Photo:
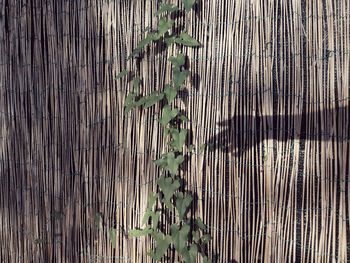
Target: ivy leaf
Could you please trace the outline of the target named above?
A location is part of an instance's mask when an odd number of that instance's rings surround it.
[[[167,105],[163,108],[163,112],[162,116],[159,121],[164,126],[165,126],[173,119],[178,115],[179,111],[179,110],[175,108],[176,109],[171,110],[170,106],[168,105]]]
[[[171,208],[173,207],[170,201],[174,194],[176,190],[180,187],[180,183],[179,180],[174,180],[170,177],[162,177],[158,179],[157,183],[159,186],[164,195],[164,201],[165,205],[169,208]]]
[[[202,218],[197,217],[196,220],[196,225],[197,225],[199,229],[204,230],[208,229],[207,228],[207,227],[203,222],[201,219]]]
[[[174,44],[176,41],[176,36],[166,36],[168,37],[164,37],[166,38],[164,39],[166,44],[169,46],[172,44]]]
[[[153,212],[153,207],[157,199],[157,194],[152,194],[154,193],[150,194],[148,198],[147,207],[146,211],[142,220],[142,225],[145,225],[148,221],[150,217],[154,228],[157,227],[159,219],[160,213],[158,212]]]
[[[190,11],[190,10],[193,6],[195,4],[196,0],[183,0],[183,1],[185,8],[186,11]]]
[[[154,92],[152,93],[148,96],[147,96],[144,106],[146,108],[148,108],[156,104],[156,103],[164,98],[164,94],[162,93]]]
[[[166,236],[163,234],[159,232],[154,232],[153,235],[152,235],[155,240],[157,244],[155,250],[147,253],[150,256],[155,260],[158,261],[163,257],[166,252],[168,248],[171,243],[171,237],[167,235]]]
[[[114,228],[110,228],[108,232],[109,237],[111,244],[112,242],[112,247],[115,248],[116,246],[116,234],[117,230]]]
[[[135,101],[134,106],[134,107],[138,107],[143,105],[143,103],[144,105],[147,99],[147,97],[142,97],[137,101]]]
[[[125,107],[124,114],[126,114],[130,112],[135,106],[135,98],[137,97],[136,93],[132,92],[128,94],[125,100]]]
[[[188,152],[191,154],[193,154],[195,151],[194,145],[189,145],[188,148]]]
[[[175,89],[170,85],[166,85],[164,91],[165,94],[168,101],[168,103],[170,103],[174,100],[177,95],[178,91]]]
[[[153,231],[154,230],[149,227],[148,227],[144,229],[134,229],[129,231],[129,235],[132,237],[139,237],[147,235],[152,233]]]
[[[168,20],[161,18],[159,21],[157,31],[157,33],[155,34],[153,39],[155,40],[159,40],[162,36],[172,28],[174,24],[174,21],[170,19]]]
[[[172,243],[173,243],[176,250],[181,253],[181,251],[185,249],[187,245],[188,236],[190,229],[190,225],[185,224],[185,225],[182,226],[180,230],[179,231],[179,226],[176,224],[172,224],[171,227],[171,233]]]
[[[189,263],[195,263],[196,261],[198,250],[197,245],[193,244],[188,248],[190,249],[186,248],[182,251],[182,255],[184,258],[184,262]]]
[[[124,70],[122,71],[117,75],[115,79],[117,80],[121,78],[122,78],[128,74],[128,70]]]
[[[128,105],[126,104],[130,104],[134,103],[136,96],[137,96],[136,93],[132,92],[128,94],[125,100],[125,104]]]
[[[160,212],[158,211],[151,217],[153,229],[156,229],[158,225],[160,216]]]
[[[147,210],[143,216],[142,221],[142,225],[146,225],[144,224],[148,223],[148,219],[151,217],[152,219],[155,214],[153,211],[149,210]]]
[[[208,234],[206,234],[202,236],[201,239],[202,243],[206,244],[207,243],[213,238]]]
[[[154,205],[156,202],[157,198],[157,194],[151,193],[148,198],[147,207],[148,210],[152,210]]]
[[[195,242],[199,242],[200,238],[200,233],[197,229],[196,231],[192,231],[192,237]]]
[[[185,115],[181,115],[180,114],[179,119],[184,122],[188,122],[189,121],[187,117]]]
[[[177,129],[173,129],[172,132],[172,136],[173,140],[171,142],[171,147],[176,151],[181,151],[185,142],[187,134],[187,130],[185,129],[181,129],[180,133]]]
[[[147,96],[142,97],[142,98],[135,103],[135,106],[144,106],[144,108],[148,108],[156,104],[156,103],[164,98],[164,94],[163,93],[153,92]]]
[[[193,38],[189,35],[186,33],[181,33],[179,37],[175,39],[175,41],[176,43],[181,44],[185,46],[192,47],[200,46],[200,44],[197,40]]]
[[[167,160],[165,158],[161,158],[153,161],[157,166],[163,167],[162,168],[166,167],[167,163]]]
[[[139,88],[141,83],[141,79],[139,77],[135,77],[133,80],[133,91],[138,93],[139,92]]]
[[[180,219],[182,220],[186,214],[187,211],[192,201],[192,196],[188,195],[185,195],[181,192],[177,194],[176,203],[176,207],[178,211]]]
[[[169,13],[174,12],[179,10],[180,9],[176,6],[171,4],[162,4],[159,9],[155,14],[155,16],[158,16],[164,13],[169,12]]]
[[[200,145],[199,149],[199,153],[203,153],[207,146],[207,144],[203,143],[205,144]]]
[[[179,167],[180,165],[184,160],[184,156],[182,155],[180,155],[175,158],[175,154],[173,152],[169,152],[167,156],[167,164],[166,168],[172,175],[176,175],[178,172]]]
[[[213,262],[209,259],[208,258],[206,255],[204,258],[203,256],[203,263],[211,263]]]
[[[141,50],[153,41],[155,37],[155,34],[151,33],[148,33],[146,37],[147,38],[142,39],[138,44],[136,48],[136,50]]]
[[[190,72],[186,70],[182,71],[178,68],[174,68],[173,71],[173,79],[174,87],[177,88],[181,87],[184,83]]]
[[[164,130],[164,134],[167,136],[170,134],[171,128],[167,127],[165,127]]]
[[[180,69],[181,67],[181,66],[185,65],[185,55],[181,53],[176,56],[177,57],[171,56],[169,59],[169,60],[173,65],[175,67]]]
[[[142,50],[145,47],[154,41],[156,37],[156,34],[152,33],[148,33],[146,37],[140,41],[135,49],[129,56],[128,59],[134,57],[134,58],[139,55],[139,54]]]

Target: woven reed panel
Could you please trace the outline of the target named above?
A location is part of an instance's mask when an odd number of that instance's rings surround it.
[[[176,17],[176,26],[186,22],[185,29],[204,45],[198,49],[182,49],[188,56],[192,73],[176,105],[187,112],[190,121],[186,126],[192,132],[189,141],[196,146],[195,154],[190,156],[182,172],[188,189],[197,197],[191,213],[202,217],[213,237],[207,251],[214,262],[346,262],[350,258],[349,135],[349,92],[350,6],[347,0],[282,1],[259,0],[200,0],[186,21],[182,16]],[[128,230],[139,226],[149,193],[156,188],[157,170],[151,161],[166,150],[161,127],[157,121],[160,105],[146,110],[136,110],[124,117],[123,106],[125,95],[131,87],[126,80],[115,80],[116,74],[126,68],[139,69],[143,80],[142,92],[146,94],[162,88],[170,79],[167,57],[180,49],[166,51],[156,45],[149,47],[141,61],[126,61],[127,56],[142,38],[147,28],[155,28],[157,22],[153,15],[160,4],[156,1],[131,0],[109,1],[0,0],[0,260],[7,262],[152,262],[145,252],[153,245],[148,238],[132,239],[127,236]],[[108,232],[111,227],[116,229],[116,248],[112,247]],[[177,262],[177,258],[169,252],[167,262]],[[205,143],[209,146],[205,149],[199,147]]]

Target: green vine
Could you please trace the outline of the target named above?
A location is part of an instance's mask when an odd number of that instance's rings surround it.
[[[197,255],[201,254],[204,262],[211,262],[206,255],[205,247],[212,237],[206,233],[207,227],[200,218],[189,217],[188,213],[193,201],[193,196],[184,190],[183,181],[178,174],[185,158],[183,148],[187,146],[187,151],[192,152],[193,145],[185,145],[188,134],[188,130],[180,127],[189,120],[179,109],[172,105],[176,97],[183,88],[185,82],[190,73],[186,68],[186,55],[180,52],[169,58],[172,68],[172,78],[171,83],[165,85],[162,91],[154,91],[145,97],[140,94],[141,80],[138,72],[123,71],[118,74],[117,79],[127,76],[133,75],[133,91],[126,96],[124,110],[126,114],[136,107],[149,108],[160,102],[162,115],[159,120],[163,127],[168,145],[168,152],[164,153],[160,159],[154,161],[162,173],[157,182],[157,192],[150,195],[148,199],[147,209],[143,217],[142,224],[143,228],[131,230],[128,235],[134,237],[139,237],[148,235],[152,237],[156,244],[153,250],[149,251],[148,255],[157,261],[161,260],[169,249],[176,250],[183,261],[189,263],[196,262]],[[148,30],[146,37],[140,41],[128,59],[140,59],[145,48],[153,43],[163,44],[168,48],[174,45],[182,47],[199,47],[200,43],[184,31],[177,33],[174,29],[175,21],[171,19],[171,15],[182,12],[180,8],[171,4],[162,4],[154,15],[158,18],[158,25],[156,31]],[[176,222],[162,228],[159,220],[175,214]],[[196,0],[182,0],[186,13],[190,12]]]

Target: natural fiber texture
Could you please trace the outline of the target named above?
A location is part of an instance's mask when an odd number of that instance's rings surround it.
[[[214,262],[346,262],[350,255],[350,188],[349,97],[350,4],[345,0],[334,1],[200,0],[186,25],[187,31],[203,44],[203,48],[187,50],[192,76],[176,105],[187,111],[190,121],[187,128],[192,131],[192,143],[197,147],[184,169],[183,176],[187,181],[189,190],[198,195],[192,214],[201,215],[214,238],[207,249]],[[157,9],[157,1],[128,0],[112,1],[38,1],[0,0],[0,260],[6,262],[152,262],[145,253],[152,244],[148,239],[129,239],[126,234],[129,229],[139,226],[149,193],[154,189],[157,171],[152,161],[164,151],[162,128],[157,122],[159,107],[135,111],[123,118],[124,97],[129,85],[126,80],[114,80],[115,75],[128,66],[134,68],[138,65],[126,60],[147,27],[155,28],[156,19],[151,16]],[[162,87],[169,79],[170,68],[160,47],[151,46],[140,63],[144,94]],[[117,228],[116,250],[112,247],[107,235],[110,227]],[[204,152],[198,147],[209,142],[209,146]],[[179,17],[176,24],[185,22]]]

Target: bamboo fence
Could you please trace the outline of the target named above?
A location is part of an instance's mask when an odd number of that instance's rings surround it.
[[[183,172],[189,188],[197,197],[191,213],[203,217],[213,238],[207,249],[214,262],[347,262],[350,257],[350,159],[349,128],[350,3],[346,0],[292,0],[200,0],[186,23],[186,30],[203,44],[203,48],[184,50],[189,58],[192,76],[176,105],[187,111],[190,121],[188,125],[196,151],[189,159]],[[150,48],[139,65],[126,60],[147,27],[154,28],[157,20],[151,15],[156,11],[160,1],[130,0],[31,0],[0,0],[0,262],[152,262],[145,252],[153,245],[148,238],[132,239],[127,236],[128,230],[139,226],[149,193],[156,188],[157,171],[152,162],[165,148],[161,126],[157,122],[159,107],[135,111],[123,118],[124,97],[130,87],[126,80],[114,80],[116,74],[127,67],[141,67],[144,94],[160,87],[169,80],[170,69],[167,63],[167,54],[155,45]],[[114,249],[109,239],[109,228],[116,228],[116,243]],[[177,17],[177,25],[184,22],[182,17]],[[205,143],[209,146],[204,150],[199,147]]]

